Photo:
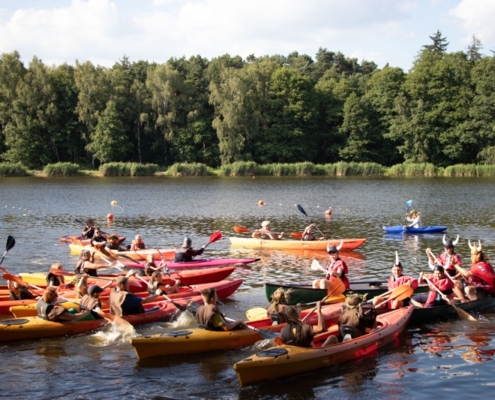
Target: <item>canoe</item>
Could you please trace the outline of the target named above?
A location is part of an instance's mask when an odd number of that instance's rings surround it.
[[[231,349],[251,345],[263,338],[255,331],[251,329],[239,329],[228,331],[214,331],[198,328],[186,329],[188,330],[172,331],[156,335],[133,338],[131,343],[138,358],[143,359],[152,357],[203,353],[209,351]],[[322,314],[328,327],[337,321],[341,311],[342,303],[326,305],[322,307]],[[246,325],[259,329],[267,330],[275,332],[279,332],[285,324],[272,325],[270,318],[267,318],[254,321],[245,321]],[[313,313],[306,322],[313,325],[317,325],[317,314]],[[310,310],[305,310],[300,314],[303,318]]]
[[[211,258],[207,259],[195,259],[189,262],[178,262],[170,261],[166,262],[166,265],[169,270],[175,271],[180,270],[195,269],[216,267],[227,266],[240,266],[259,261],[259,258]],[[145,264],[144,261],[132,263],[123,261],[122,263],[129,268],[144,268]]]
[[[322,368],[373,353],[381,347],[397,338],[406,326],[413,312],[413,307],[409,306],[377,316],[377,328],[369,333],[354,339],[327,346],[322,348],[321,345],[328,335],[338,335],[338,324],[333,325],[327,332],[316,336],[313,342],[316,347],[304,347],[281,345],[252,355],[234,364],[234,368],[241,386],[270,379],[281,378]]]
[[[210,268],[184,269],[179,272],[173,271],[170,272],[170,276],[163,274],[163,278],[162,282],[165,284],[173,284],[171,279],[179,279],[184,285],[192,285],[218,281],[223,280],[232,274],[235,269],[235,266],[224,266],[226,267]],[[46,273],[21,273],[20,275],[25,282],[38,286],[43,287],[46,285]],[[98,277],[94,278],[88,278],[88,283],[96,283],[101,286],[109,281],[102,279],[98,282]],[[115,279],[121,274],[99,274],[99,278],[110,278]],[[142,290],[145,290],[145,285],[141,283]],[[149,280],[149,277],[142,277],[146,280]],[[66,281],[72,278],[66,277]]]
[[[160,251],[166,261],[173,260],[175,256],[175,249],[142,249],[144,250],[128,251],[112,251],[112,254],[119,255],[124,255],[131,258],[136,261],[146,261],[146,257],[150,254],[153,254],[155,261],[161,261],[162,259],[160,253]],[[88,246],[84,246],[77,244],[72,243],[69,244],[70,254],[73,255],[80,255],[82,250],[86,248],[93,250],[93,247]],[[95,255],[95,259],[99,259],[100,257],[97,252]]]
[[[290,295],[288,300],[290,305],[295,305],[299,303],[303,304],[310,303],[321,300],[327,293],[327,289],[313,289],[311,283],[302,284],[294,283],[265,282],[265,294],[268,301],[271,302],[271,296],[277,289],[281,287],[285,290],[291,290]],[[351,292],[363,295],[367,293],[368,294],[367,298],[370,299],[388,291],[387,282],[377,281],[351,281],[349,292]],[[421,285],[414,291],[417,293],[428,292],[428,285]]]
[[[80,334],[96,330],[102,327],[108,323],[105,319],[59,322],[47,321],[37,317],[27,317],[2,320],[0,322],[0,342],[8,342],[32,339]],[[143,306],[151,311],[140,314],[133,315],[122,317],[133,325],[145,324],[164,320],[174,315],[177,309],[170,303],[166,301],[162,301],[158,306],[155,304]]]
[[[399,225],[397,226],[384,226],[383,229],[388,233],[403,233],[407,234],[430,233],[441,233],[447,230],[447,226],[425,226],[421,228],[406,228],[405,230],[403,225]]]
[[[60,239],[61,242],[66,243],[73,243],[83,245],[90,245],[91,243],[91,239],[83,239],[82,236],[72,235],[65,235],[67,236],[62,236]],[[119,238],[119,242],[121,243],[125,241],[126,237],[124,236],[120,236]]]
[[[243,281],[242,279],[232,280],[233,281],[226,280],[196,285],[192,289],[187,287],[181,287],[178,293],[173,294],[169,294],[166,296],[174,301],[195,296],[200,296],[201,291],[206,288],[215,288],[218,298],[223,299],[233,294],[239,287]],[[37,300],[22,300],[26,303],[12,306],[8,309],[15,317],[25,316],[34,316],[37,314],[36,307]],[[109,294],[110,290],[108,287],[100,296],[100,300],[104,308],[109,308]],[[144,298],[149,296],[148,291],[133,293],[139,297]],[[156,302],[148,303],[149,304],[161,303],[164,299],[160,296]],[[69,299],[73,299],[71,297],[63,296]]]
[[[344,241],[341,250],[353,250],[361,246],[366,242],[366,238],[346,239],[335,239],[324,241],[281,240],[268,240],[253,238],[230,237],[231,245],[235,247],[257,248],[262,249],[297,249],[301,250],[305,249],[310,250],[315,250],[326,251],[327,244],[331,245],[339,246],[342,240]]]
[[[446,305],[430,308],[415,308],[412,316],[410,322],[411,325],[417,325],[443,319],[447,319],[458,318],[458,315],[455,309],[450,305]],[[486,297],[488,298],[478,300],[470,301],[469,302],[456,304],[457,307],[468,312],[475,312],[495,306],[495,298],[491,297]]]

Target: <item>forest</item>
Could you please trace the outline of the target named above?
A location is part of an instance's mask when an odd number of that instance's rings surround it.
[[[274,163],[302,163],[371,162],[387,167],[404,163],[428,163],[441,167],[463,164],[495,165],[495,56],[482,55],[482,43],[474,36],[466,51],[448,53],[448,40],[438,30],[419,51],[409,71],[388,65],[381,69],[373,62],[346,57],[343,53],[320,48],[314,58],[294,51],[287,56],[277,55],[258,57],[251,55],[245,59],[227,54],[210,60],[200,56],[173,58],[162,64],[146,61],[130,62],[126,55],[109,69],[89,62],[48,66],[35,56],[26,68],[17,51],[2,54],[0,60],[0,162],[19,163],[31,169],[38,169],[52,163],[69,162],[91,169],[110,162],[152,163],[164,167],[179,163],[200,163],[213,168],[237,162]]]

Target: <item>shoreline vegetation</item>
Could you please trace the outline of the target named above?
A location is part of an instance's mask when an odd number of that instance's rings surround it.
[[[230,163],[215,169],[201,163],[176,163],[168,167],[161,167],[156,164],[143,164],[131,162],[114,162],[102,164],[98,170],[85,169],[80,165],[66,162],[46,165],[42,171],[36,170],[29,170],[20,163],[0,163],[0,177],[67,177],[84,176],[107,177],[129,177],[152,176],[181,177],[191,176],[246,177],[267,176],[286,177],[323,176],[329,177],[372,176],[397,177],[491,177],[495,176],[495,165],[459,164],[446,167],[438,167],[429,163],[405,163],[387,167],[372,162],[339,162],[331,164],[314,164],[310,162],[294,163],[275,163],[261,165],[251,161]]]

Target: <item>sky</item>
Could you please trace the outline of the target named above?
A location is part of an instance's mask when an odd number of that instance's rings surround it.
[[[495,49],[495,0],[200,0],[0,0],[0,54],[18,51],[24,64],[28,66],[34,55],[48,65],[89,61],[96,65],[110,67],[126,56],[133,62],[145,60],[164,64],[168,59],[199,55],[210,60],[225,54],[246,56],[287,55],[295,51],[314,58],[319,48],[334,52],[342,52],[345,56],[375,62],[381,69],[387,64],[409,71],[422,46],[432,44],[431,37],[439,30],[449,43],[447,52],[465,51],[475,35],[483,45],[482,54],[492,56]]]

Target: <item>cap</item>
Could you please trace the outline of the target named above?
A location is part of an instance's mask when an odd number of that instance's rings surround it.
[[[95,294],[104,292],[104,289],[97,285],[93,285],[88,288],[88,293],[91,297],[92,296]]]
[[[327,253],[337,253],[338,251],[337,247],[334,245],[330,247],[327,247]]]
[[[266,220],[261,223],[262,228],[264,228],[270,225],[270,221]]]

